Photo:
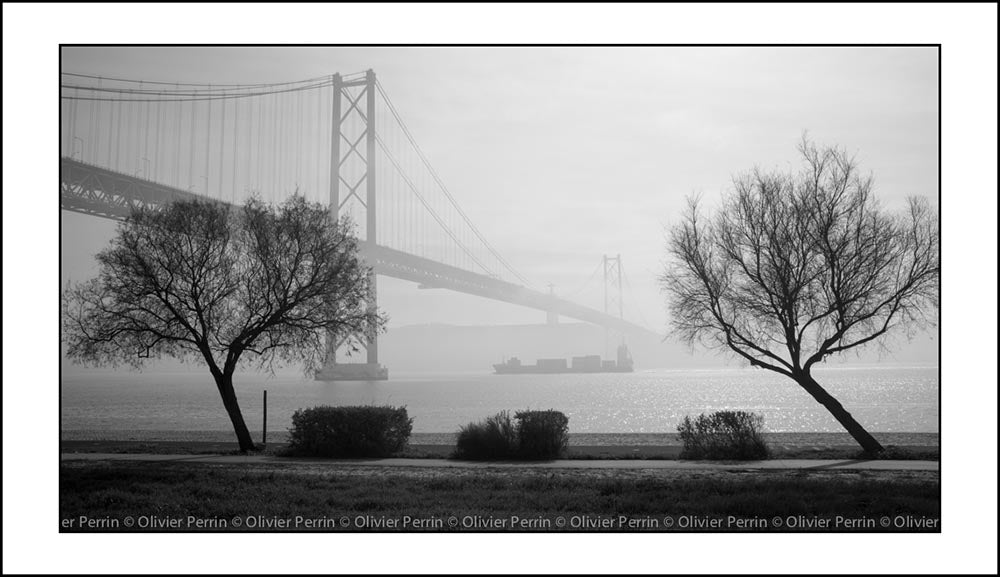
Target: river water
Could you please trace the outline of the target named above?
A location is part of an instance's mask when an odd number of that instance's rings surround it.
[[[571,434],[633,434],[672,433],[683,416],[723,409],[751,410],[763,414],[767,431],[778,433],[828,433],[844,431],[828,412],[792,381],[759,369],[714,369],[710,370],[654,370],[623,374],[497,375],[486,373],[442,374],[393,373],[391,381],[323,383],[306,379],[297,373],[270,377],[258,374],[236,375],[237,394],[246,420],[251,430],[262,430],[262,391],[268,391],[268,431],[286,431],[296,409],[318,405],[390,404],[407,406],[415,434],[454,433],[460,426],[506,409],[557,409],[568,415]],[[109,372],[69,372],[63,377],[61,414],[64,437],[119,437],[127,433],[169,432],[181,439],[196,433],[219,432],[231,436],[231,427],[211,377],[193,369],[186,372],[160,373]],[[823,368],[813,374],[869,431],[904,433],[938,433],[938,367],[867,366]]]

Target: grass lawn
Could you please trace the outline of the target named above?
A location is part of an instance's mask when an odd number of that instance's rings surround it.
[[[172,528],[234,530],[233,518],[240,517],[239,528],[244,530],[252,516],[261,530],[299,529],[358,530],[359,519],[375,519],[375,530],[464,530],[500,530],[523,529],[622,530],[612,522],[621,515],[632,519],[651,518],[657,525],[631,528],[661,530],[738,529],[775,530],[774,525],[751,527],[711,526],[712,520],[783,517],[782,530],[789,530],[787,518],[799,516],[833,519],[838,516],[879,520],[903,515],[937,519],[940,514],[940,479],[937,471],[862,471],[840,470],[752,471],[563,469],[473,469],[397,468],[366,465],[264,464],[143,463],[70,461],[61,463],[60,516],[75,523],[62,530],[79,530],[79,516],[109,521],[90,530],[141,530],[150,528],[120,524],[125,517],[167,519],[195,518],[221,520],[226,526],[204,527],[182,525]],[[298,517],[333,520],[334,526],[260,526],[260,519],[292,519]],[[422,527],[400,525],[405,518],[435,520]],[[508,522],[514,517],[537,521],[534,527],[517,527]],[[598,526],[569,526],[577,517],[595,519]],[[505,521],[503,526],[476,526],[479,518]],[[694,518],[708,526],[680,528],[684,520]],[[798,527],[794,530],[847,530],[851,527]],[[889,530],[939,530],[940,525],[928,527],[893,527]],[[459,520],[457,529],[447,525],[451,516]],[[349,520],[344,528],[335,524],[342,518]],[[553,524],[559,517],[566,523],[558,527]]]

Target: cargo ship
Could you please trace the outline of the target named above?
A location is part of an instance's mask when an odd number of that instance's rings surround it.
[[[626,345],[622,344],[617,348],[617,360],[604,360],[598,355],[591,355],[572,358],[569,365],[566,359],[539,359],[534,365],[523,364],[516,356],[500,364],[493,365],[496,374],[552,374],[575,373],[618,373],[633,372],[633,361]]]

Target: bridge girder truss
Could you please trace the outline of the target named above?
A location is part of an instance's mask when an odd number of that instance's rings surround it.
[[[205,197],[189,192],[166,186],[158,183],[67,158],[62,158],[60,172],[61,208],[106,218],[123,219],[129,216],[133,208],[143,207],[152,208],[177,200],[205,199]]]

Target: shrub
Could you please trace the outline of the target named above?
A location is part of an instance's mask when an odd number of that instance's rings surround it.
[[[512,420],[509,411],[502,411],[478,423],[470,423],[460,429],[453,457],[462,459],[485,460],[512,459],[550,459],[560,457],[568,443],[568,418],[561,412],[549,410],[547,411],[518,411]]]
[[[708,415],[702,414],[693,420],[687,415],[678,427],[683,446],[679,459],[719,459],[748,460],[767,459],[770,452],[763,435],[763,417],[755,413],[742,411],[719,411]]]
[[[544,411],[523,411],[515,413],[515,418],[518,422],[517,426],[519,457],[526,459],[554,459],[562,455],[568,444],[568,417],[561,412],[553,410]]]
[[[408,418],[406,407],[378,406],[348,406],[342,407],[318,406],[313,408],[296,410],[292,418],[292,426],[289,430],[289,453],[301,456],[336,457],[383,457],[402,451],[407,444],[412,427],[412,419]]]
[[[459,430],[454,457],[464,459],[509,459],[515,457],[517,450],[517,433],[508,411],[502,411],[478,423],[470,423]]]

